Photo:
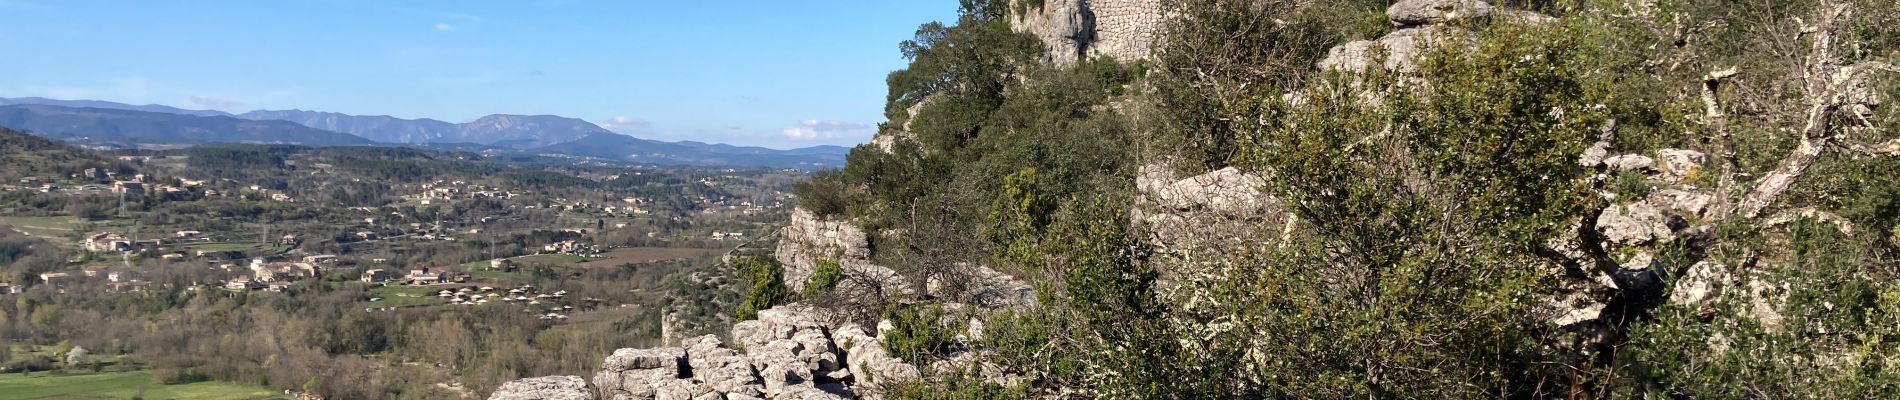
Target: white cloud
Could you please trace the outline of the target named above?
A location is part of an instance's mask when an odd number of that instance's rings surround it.
[[[801,120],[797,125],[786,128],[781,132],[786,138],[796,140],[822,140],[868,138],[875,132],[875,126],[863,123],[819,120]]]
[[[139,104],[149,102],[152,90],[150,81],[142,77],[131,76],[107,78],[102,85],[72,86],[27,86],[14,90],[8,90],[18,95],[35,96],[66,100],[103,100]]]
[[[445,32],[455,31],[457,28],[453,25],[446,23],[437,23],[434,25],[434,29]]]
[[[235,112],[244,109],[245,103],[239,101],[209,96],[199,95],[193,95],[188,97],[185,103],[185,108],[198,109],[204,109]]]
[[[652,124],[648,121],[626,116],[616,116],[600,122],[599,125],[604,128],[614,132],[626,134],[639,133],[648,133],[652,128]]]

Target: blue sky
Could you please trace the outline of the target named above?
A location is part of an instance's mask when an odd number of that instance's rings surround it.
[[[895,44],[910,37],[921,22],[954,19],[956,2],[947,0],[726,1],[568,0],[463,1],[223,0],[164,1],[0,0],[0,55],[0,97],[37,96],[64,99],[91,99],[239,112],[257,109],[300,109],[464,122],[488,114],[553,114],[586,119],[625,134],[667,140],[696,140],[782,148],[866,142],[882,116],[885,74],[904,65]]]

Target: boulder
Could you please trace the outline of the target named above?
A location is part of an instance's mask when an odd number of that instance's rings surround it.
[[[1350,72],[1362,71],[1373,64],[1382,49],[1385,58],[1382,65],[1386,70],[1408,72],[1415,70],[1415,61],[1423,52],[1428,44],[1454,36],[1433,27],[1414,27],[1397,30],[1377,39],[1354,41],[1329,49],[1327,56],[1317,64],[1321,70],[1334,69]]]
[[[1843,105],[1842,110],[1856,115],[1861,118],[1872,117],[1875,109],[1881,106],[1884,101],[1878,79],[1876,75],[1884,70],[1892,70],[1893,65],[1875,61],[1863,61],[1863,62],[1840,68],[1832,79],[1841,90]]]
[[[1653,166],[1655,162],[1653,158],[1646,156],[1635,154],[1625,154],[1611,157],[1603,161],[1612,171],[1641,171],[1649,169]]]
[[[1579,159],[1579,165],[1588,168],[1594,168],[1605,164],[1606,159],[1609,157],[1608,153],[1608,149],[1611,144],[1607,141],[1599,141],[1581,155]]]
[[[1387,17],[1395,26],[1406,27],[1434,24],[1477,22],[1488,21],[1494,11],[1493,7],[1486,2],[1475,0],[1401,0],[1387,8],[1386,13]]]
[[[775,385],[820,380],[830,382],[850,378],[850,371],[844,367],[841,351],[835,347],[826,328],[807,307],[788,305],[760,311],[756,320],[734,324],[730,338],[745,349],[764,382],[769,397]]]
[[[674,348],[637,349],[618,349],[605,360],[593,379],[594,384],[606,398],[613,400],[640,400],[657,398],[664,387],[671,390],[678,384],[672,381],[679,380],[687,375],[684,349]]]
[[[659,369],[663,368],[677,370],[685,364],[685,349],[670,346],[669,348],[640,349],[618,349],[603,362],[603,369],[618,370],[653,369]]]
[[[547,376],[549,377],[526,378],[508,382],[503,384],[490,396],[488,400],[593,400],[595,396],[588,390],[585,379],[577,376]]]
[[[921,379],[921,370],[890,354],[884,347],[879,338],[858,325],[850,324],[836,330],[833,336],[838,346],[846,349],[846,365],[854,372],[855,384],[868,390],[860,390],[860,394],[872,399],[891,385],[896,383]]]
[[[682,341],[687,350],[689,367],[695,379],[705,382],[711,389],[730,395],[735,394],[756,397],[763,396],[763,382],[754,369],[749,359],[735,350],[724,347],[722,342],[715,336],[707,335]]]
[[[1697,306],[1702,305],[1713,299],[1720,280],[1715,262],[1704,260],[1694,264],[1687,269],[1682,277],[1675,282],[1671,291],[1669,300],[1671,304],[1682,306]]]
[[[1704,153],[1692,150],[1676,149],[1663,149],[1658,151],[1658,161],[1654,166],[1657,171],[1670,181],[1678,181],[1700,170],[1708,162],[1708,157]]]
[[[1660,210],[1675,214],[1686,219],[1701,218],[1707,215],[1716,198],[1711,194],[1674,188],[1668,188],[1656,191],[1648,196],[1647,201]]]
[[[1655,207],[1647,203],[1637,202],[1606,208],[1599,217],[1595,226],[1598,232],[1602,233],[1608,241],[1619,244],[1630,245],[1639,245],[1654,242],[1666,242],[1674,239],[1675,235],[1670,225],[1672,220]]]

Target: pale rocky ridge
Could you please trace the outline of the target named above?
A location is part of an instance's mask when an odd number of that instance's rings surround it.
[[[606,398],[879,398],[887,383],[921,378],[952,366],[981,366],[980,354],[962,353],[927,367],[907,364],[883,350],[879,333],[854,324],[826,322],[825,311],[799,304],[762,311],[759,319],[733,326],[731,347],[712,337],[688,339],[677,348],[659,349],[666,362],[631,363],[612,359],[594,383]],[[1697,178],[1709,161],[1707,154],[1685,149],[1661,149],[1652,154],[1610,154],[1607,138],[1579,156],[1579,166],[1599,171],[1595,180],[1613,179],[1621,170],[1640,174],[1657,189],[1628,199],[1602,192],[1611,205],[1572,225],[1597,236],[1560,238],[1547,246],[1574,259],[1589,259],[1594,254],[1618,254],[1613,266],[1572,271],[1561,265],[1538,266],[1561,281],[1559,290],[1549,295],[1537,318],[1553,327],[1588,333],[1604,329],[1604,321],[1633,290],[1661,293],[1663,282],[1656,274],[1657,249],[1699,236],[1690,222],[1708,218],[1720,204],[1712,188],[1697,186]],[[1291,216],[1278,199],[1261,191],[1267,183],[1262,176],[1233,167],[1184,177],[1164,163],[1143,165],[1136,176],[1137,198],[1131,221],[1146,228],[1163,270],[1162,293],[1183,312],[1175,318],[1197,319],[1201,305],[1222,302],[1197,284],[1215,276],[1222,259],[1252,247],[1277,245],[1304,223]],[[1060,64],[1095,55],[1128,60],[1149,56],[1149,47],[1126,44],[1135,37],[1150,41],[1163,18],[1157,1],[1068,1],[1052,1],[1012,25],[1041,38],[1051,51],[1047,61]],[[1376,51],[1387,50],[1384,69],[1408,73],[1427,41],[1472,39],[1470,26],[1496,20],[1546,24],[1554,18],[1529,12],[1498,9],[1476,0],[1405,0],[1386,10],[1396,30],[1380,39],[1344,43],[1332,49],[1318,67],[1354,71],[1371,66]],[[790,225],[783,229],[776,255],[784,266],[786,284],[799,291],[821,260],[837,261],[847,272],[883,276],[890,288],[908,288],[905,278],[890,268],[873,264],[867,235],[851,221],[825,219],[804,210],[795,210]],[[1731,275],[1719,263],[1704,261],[1676,273],[1668,302],[1690,305],[1705,304],[1727,288],[1739,288],[1754,297],[1762,321],[1774,321],[1772,288]],[[970,268],[1014,300],[976,307],[1035,307],[1028,285],[1015,278],[978,265]],[[886,152],[905,139],[890,130],[873,141]],[[964,340],[980,339],[982,320],[972,320]],[[1228,325],[1201,323],[1202,335],[1232,328]],[[991,373],[986,379],[1008,383],[1023,378]],[[1871,98],[1859,104],[1878,106],[1879,99]],[[1789,218],[1827,218],[1796,214]],[[1140,9],[1147,17],[1128,16]]]
[[[590,382],[571,376],[529,378],[506,383],[491,396],[490,400],[561,399],[601,399],[624,400],[647,399],[879,399],[883,385],[921,378],[920,369],[890,355],[883,349],[881,334],[850,323],[835,322],[825,311],[801,304],[792,304],[761,311],[757,320],[735,323],[730,332],[731,346],[711,335],[682,340],[678,346],[643,349],[621,349],[608,356]]]

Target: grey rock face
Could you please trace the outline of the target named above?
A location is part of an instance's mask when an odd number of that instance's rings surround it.
[[[1842,91],[1844,103],[1843,110],[1856,114],[1861,117],[1870,117],[1874,115],[1874,110],[1881,106],[1884,100],[1875,78],[1880,69],[1894,67],[1885,63],[1870,61],[1866,61],[1857,64],[1841,68],[1833,78],[1834,82]]]
[[[1045,61],[1059,65],[1068,65],[1080,60],[1095,57],[1107,57],[1126,62],[1147,57],[1151,52],[1152,44],[1164,21],[1160,0],[1047,0],[1039,8],[1031,9],[1024,15],[1012,16],[1010,23],[1013,29],[1036,36],[1045,46]]]
[[[1433,24],[1488,20],[1492,15],[1494,10],[1490,4],[1476,0],[1404,0],[1391,5],[1386,11],[1387,17],[1394,25],[1405,27]]]
[[[1322,70],[1333,69],[1356,72],[1364,70],[1378,60],[1379,51],[1384,51],[1383,67],[1388,70],[1397,71],[1412,71],[1416,68],[1414,62],[1428,45],[1448,37],[1445,32],[1432,27],[1415,27],[1394,31],[1378,39],[1354,41],[1330,49],[1327,56],[1318,64]]]
[[[759,319],[734,325],[731,335],[740,352],[710,335],[682,340],[681,347],[646,349],[619,349],[605,360],[593,383],[607,399],[826,399],[877,398],[884,385],[899,379],[917,379],[918,371],[884,352],[880,340],[854,325],[847,326],[843,342],[836,341],[811,307],[796,304],[761,311]],[[844,348],[848,343],[859,366],[849,364]],[[861,376],[853,370],[863,370],[880,377]]]
[[[859,391],[866,397],[872,397],[894,383],[920,379],[922,374],[917,367],[909,364],[893,356],[885,349],[877,336],[859,326],[853,324],[842,327],[833,333],[836,345],[846,349],[846,365],[854,372],[855,382],[859,387],[867,389]]]
[[[1258,176],[1230,168],[1176,180],[1168,167],[1150,164],[1141,168],[1136,181],[1139,198],[1135,221],[1149,225],[1151,234],[1148,241],[1156,245],[1158,252],[1165,254],[1176,254],[1194,251],[1225,253],[1258,241],[1235,233],[1261,231],[1263,227],[1276,228],[1284,225],[1288,217],[1278,199],[1263,192],[1265,181]]]
[[[490,396],[488,400],[593,400],[594,396],[587,388],[585,380],[577,376],[550,376],[548,377],[527,378],[508,382],[502,385]]]
[[[869,243],[864,232],[849,221],[826,219],[802,209],[794,209],[789,225],[782,229],[780,243],[773,256],[785,267],[784,283],[795,292],[802,291],[820,261],[829,260],[844,263],[868,263],[870,255]]]
[[[1674,239],[1675,235],[1670,226],[1671,219],[1653,206],[1647,203],[1640,202],[1608,207],[1599,217],[1595,226],[1610,242],[1628,245],[1637,245],[1655,242],[1666,242]]]
[[[1708,157],[1704,153],[1692,150],[1676,149],[1663,149],[1658,152],[1658,162],[1654,168],[1667,179],[1673,181],[1678,181],[1703,167],[1708,161]]]
[[[593,379],[594,385],[601,390],[602,395],[610,399],[654,399],[659,397],[663,389],[670,389],[669,393],[677,393],[677,387],[671,386],[671,382],[685,376],[685,351],[679,348],[658,348],[654,349],[618,349],[604,361],[601,369]]]
[[[1627,154],[1608,158],[1604,162],[1611,170],[1622,171],[1642,171],[1651,168],[1655,162],[1653,158],[1646,156],[1634,154]]]

